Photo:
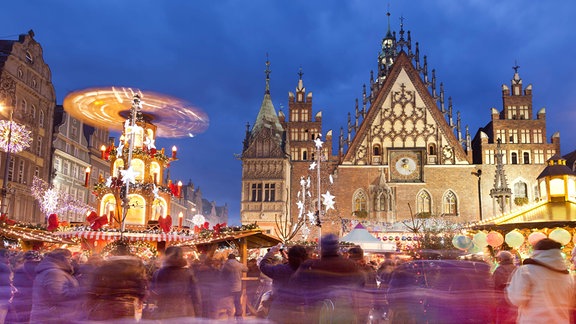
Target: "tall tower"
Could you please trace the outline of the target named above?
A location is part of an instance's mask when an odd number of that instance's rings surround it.
[[[241,157],[242,165],[242,184],[240,217],[243,224],[247,224],[257,222],[260,227],[268,233],[274,234],[276,219],[290,214],[290,207],[287,200],[290,195],[289,179],[290,175],[290,160],[286,152],[285,137],[284,129],[280,123],[278,116],[272,102],[270,92],[270,63],[267,59],[265,72],[266,82],[264,97],[256,120],[251,130],[247,127],[246,136]]]

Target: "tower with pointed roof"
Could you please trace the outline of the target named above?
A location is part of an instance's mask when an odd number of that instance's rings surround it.
[[[290,207],[287,202],[290,194],[290,188],[288,184],[290,165],[285,143],[285,132],[272,102],[270,91],[270,63],[267,59],[265,73],[266,77],[265,92],[256,120],[251,129],[248,124],[242,153],[240,158],[242,162],[242,177],[241,208],[240,212],[242,224],[257,222],[261,229],[274,235],[275,222],[277,218],[290,214]]]

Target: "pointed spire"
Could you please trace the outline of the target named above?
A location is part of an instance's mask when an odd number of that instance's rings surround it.
[[[266,81],[265,94],[270,94],[270,74],[271,74],[269,58],[267,52],[266,57],[266,71],[265,69]]]
[[[444,103],[444,91],[443,84],[441,81],[440,86],[440,106],[442,114],[445,114],[446,112]]]
[[[495,156],[496,168],[493,188],[490,191],[490,195],[495,202],[500,208],[500,212],[504,213],[507,211],[506,204],[512,194],[511,190],[508,186],[506,177],[504,172],[503,155],[501,147],[501,140],[499,137],[497,140],[496,152]],[[496,214],[496,210],[494,210],[494,214]]]

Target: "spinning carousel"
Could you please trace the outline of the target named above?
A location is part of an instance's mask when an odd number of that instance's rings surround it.
[[[176,184],[165,180],[165,173],[171,163],[177,160],[177,150],[175,146],[167,154],[164,148],[156,149],[155,142],[158,137],[170,138],[191,137],[206,130],[209,124],[208,116],[197,107],[192,106],[179,99],[151,92],[143,92],[137,89],[112,87],[108,88],[88,89],[71,93],[64,100],[64,109],[73,117],[95,127],[121,131],[118,143],[111,142],[101,148],[102,158],[109,161],[111,176],[106,179],[100,178],[94,186],[94,193],[98,199],[97,210],[88,215],[86,221],[91,226],[62,234],[66,236],[87,237],[102,239],[115,239],[169,241],[172,224],[172,220],[169,214],[171,198],[181,196],[181,181]],[[146,230],[152,222],[163,230],[157,235],[149,233],[138,233]],[[101,231],[105,229],[108,233],[94,236],[94,231]],[[183,238],[173,233],[174,240],[179,240]]]

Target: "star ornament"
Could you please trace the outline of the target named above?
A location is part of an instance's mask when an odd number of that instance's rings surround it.
[[[110,188],[112,184],[112,178],[113,177],[109,176],[106,181],[105,184],[106,187]]]
[[[121,175],[124,182],[126,185],[126,183],[135,184],[135,178],[139,173],[140,172],[135,172],[131,165],[127,170],[120,170]]]
[[[121,140],[117,149],[117,151],[116,158],[120,158],[122,155],[123,150],[124,146],[124,144]]]
[[[321,137],[318,137],[314,140],[316,148],[320,149],[320,147],[321,149],[324,142],[319,138]]]
[[[155,144],[155,140],[150,137],[146,136],[146,140],[142,143],[147,146],[148,150],[151,150],[152,148],[156,148]]]
[[[328,211],[330,209],[334,209],[335,200],[334,202],[334,200],[335,196],[331,195],[329,191],[327,191],[326,194],[322,194],[323,202],[326,207],[326,211]]]
[[[153,183],[153,188],[152,192],[156,200],[157,199],[159,198],[159,188],[154,184]]]
[[[316,167],[317,166],[316,162],[312,162],[309,167],[309,170],[314,170]]]

